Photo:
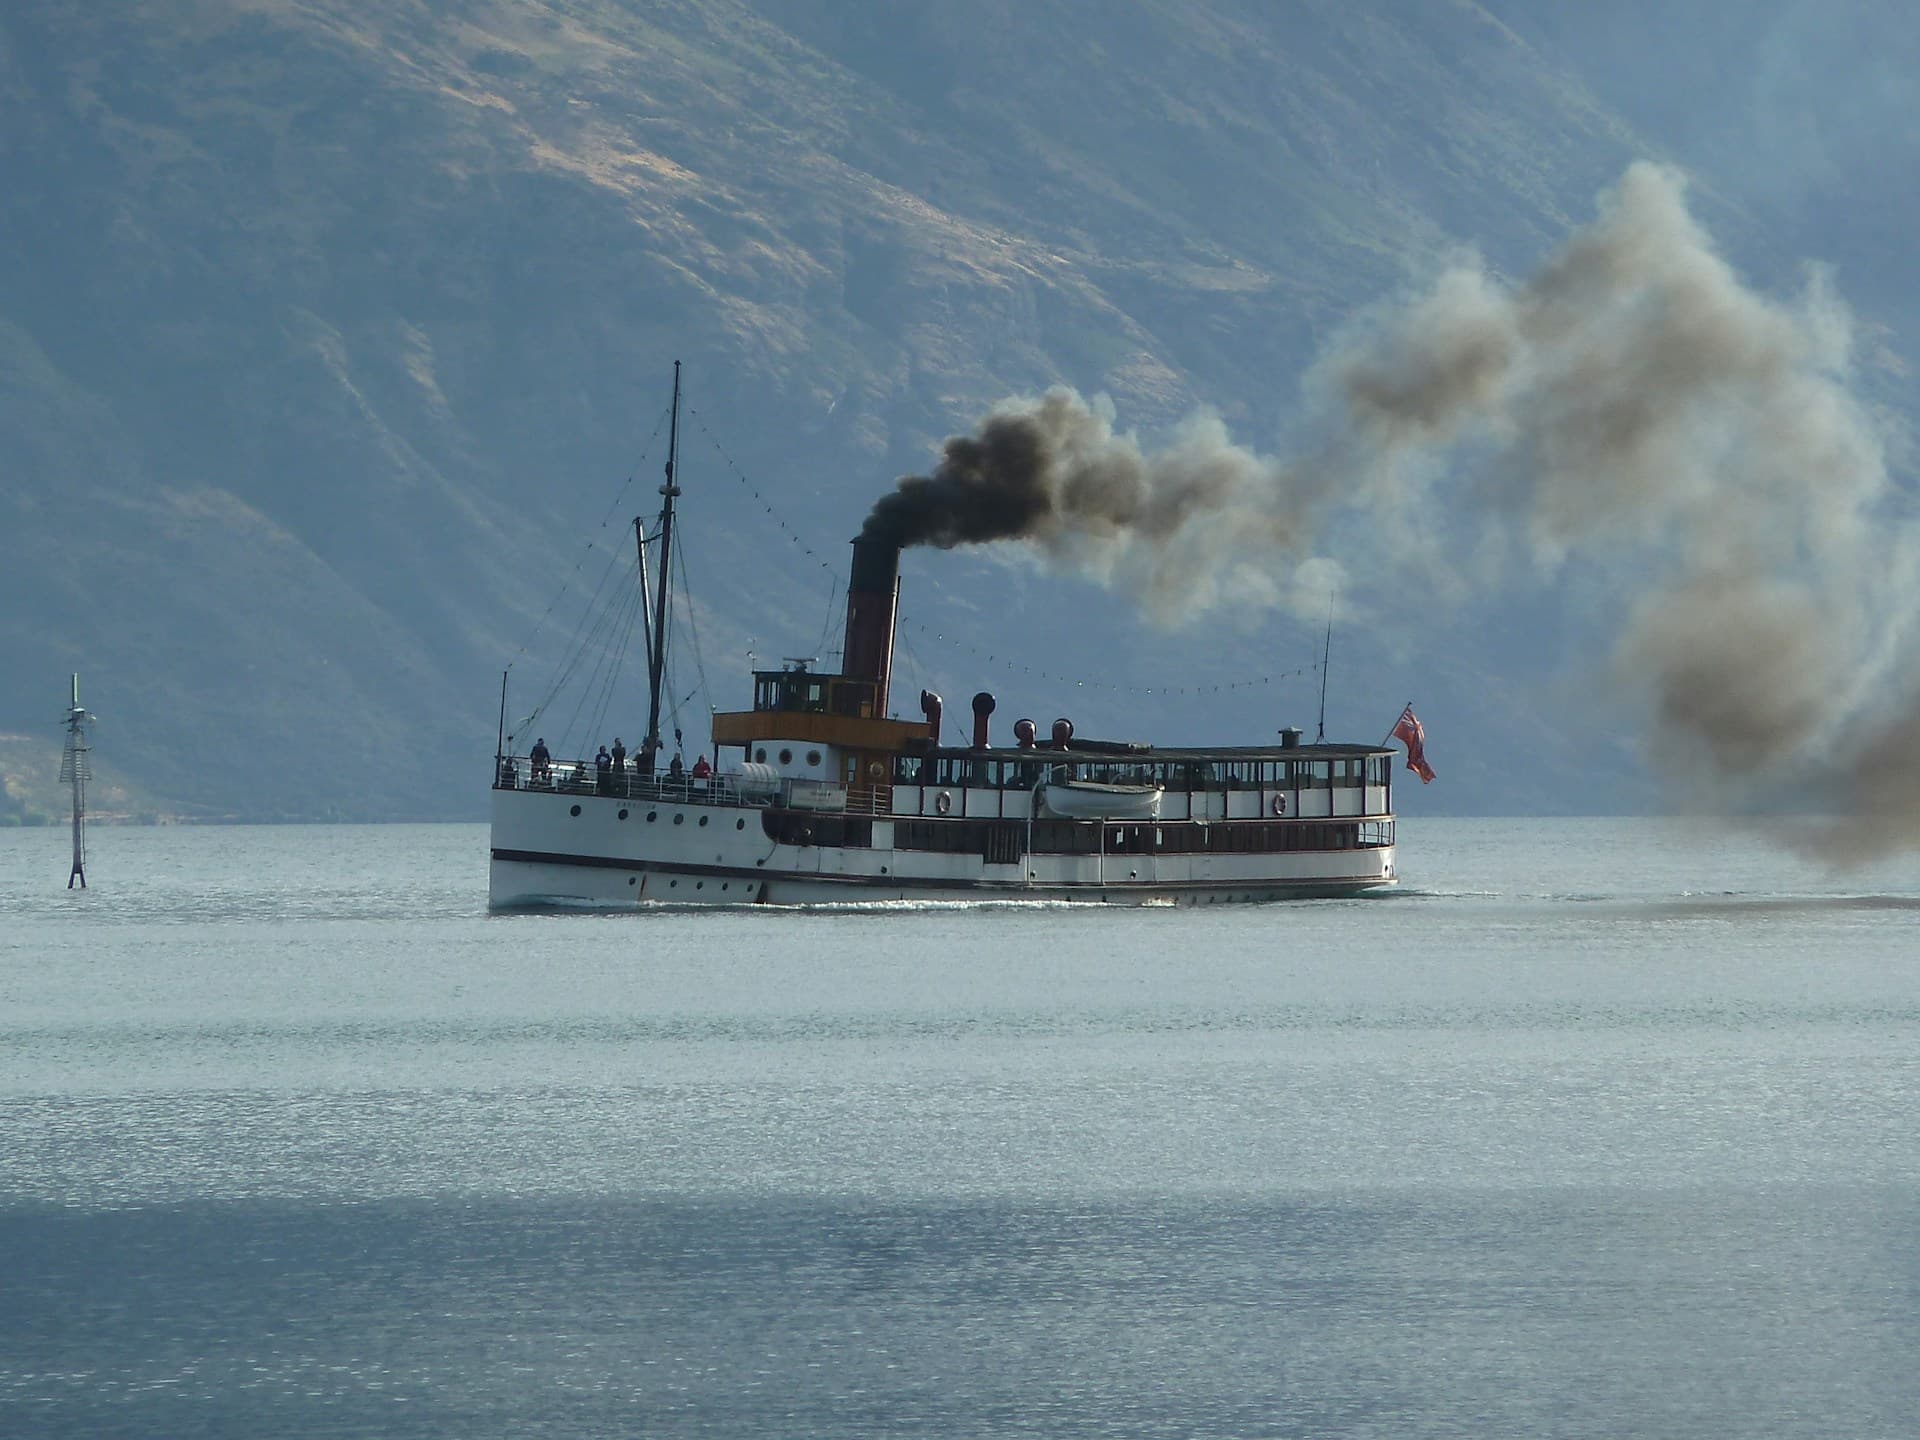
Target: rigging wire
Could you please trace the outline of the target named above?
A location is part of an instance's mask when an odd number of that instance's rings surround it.
[[[689,641],[691,645],[698,688],[688,694],[701,693],[706,697],[709,716],[714,713],[713,694],[706,677],[697,624],[697,606],[690,600],[693,594],[686,565],[687,544],[683,543],[676,554],[683,596],[689,597],[685,607]],[[676,706],[675,716],[676,734],[678,730],[678,711]]]
[[[631,655],[631,638],[638,616],[645,610],[644,595],[636,584],[625,607],[625,617],[618,637],[613,643],[611,651],[612,663],[589,723],[588,739],[606,734],[606,718],[627,658]]]
[[[510,671],[518,660],[526,655],[537,640],[546,623],[577,577],[588,555],[598,544],[597,539],[588,541],[582,554],[536,623],[534,631],[520,647],[507,667]],[[634,467],[624,481],[599,523],[598,530],[605,530],[611,517],[637,476],[645,470],[652,448],[665,424],[670,410],[670,406],[662,409]]]
[[[617,629],[630,636],[633,620],[632,609],[637,602],[634,591],[628,591],[619,601],[610,604],[601,612],[590,635],[581,647],[583,656],[597,641],[596,656],[593,667],[581,688],[581,695],[560,735],[562,748],[569,747],[582,713],[598,690],[610,687],[625,656],[614,642],[613,635]],[[591,743],[592,730],[588,729],[584,743]]]
[[[730,454],[705,426],[698,411],[688,406],[687,413],[692,417],[702,433],[734,476],[761,507],[775,525],[800,551],[837,581],[839,571],[817,552],[791,527],[747,476]]]
[[[585,658],[593,638],[605,622],[606,610],[602,598],[622,559],[617,553],[611,555],[568,644],[562,663],[543,695],[523,722],[516,733],[537,722],[567,686]]]
[[[836,602],[840,595],[840,577],[835,573],[831,584],[820,636],[814,648],[816,654],[824,656],[827,652],[827,642],[832,631],[836,610]]]
[[[1204,685],[1147,686],[1078,678],[994,653],[916,621],[900,620],[899,625],[967,656],[975,662],[1066,688],[1138,695],[1214,695],[1258,688],[1324,671],[1324,659],[1287,671]],[[605,645],[617,628],[622,646],[630,642],[633,620],[634,591],[609,612],[602,608],[605,590],[623,555],[614,550],[575,629],[562,665],[539,703],[513,727],[514,736],[529,732],[577,675],[597,636]],[[790,543],[829,576],[829,592],[817,652],[825,656],[841,587],[840,571],[786,521],[707,427],[698,409],[685,405],[684,409],[730,472]],[[579,578],[588,557],[601,541],[591,540],[507,669],[528,655],[557,608]],[[649,457],[671,410],[666,406],[659,415],[638,462],[609,505],[597,528],[605,530]],[[591,713],[595,724],[603,723],[618,672],[607,670],[604,650],[589,673],[587,695],[598,689],[601,698]],[[679,735],[679,707],[697,694],[706,694],[710,712],[713,693],[705,672],[691,605],[688,623],[698,681],[675,705],[670,716]],[[672,694],[667,683],[669,647],[665,636],[660,638],[663,685]],[[683,593],[690,595],[683,547],[677,558]],[[569,736],[586,703],[584,696],[567,725]]]

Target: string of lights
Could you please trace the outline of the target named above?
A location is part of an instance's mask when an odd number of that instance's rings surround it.
[[[1213,695],[1270,686],[1278,682],[1319,674],[1323,666],[1317,661],[1286,671],[1210,684],[1145,686],[1071,677],[1002,656],[914,621],[901,619],[896,623],[963,653],[975,661],[1068,688],[1098,691],[1122,695],[1163,696]],[[830,577],[830,584],[838,586],[839,570],[824,558],[786,521],[707,428],[696,410],[687,411],[728,469],[789,542]]]

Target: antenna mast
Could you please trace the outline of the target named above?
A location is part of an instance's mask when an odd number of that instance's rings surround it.
[[[1332,628],[1334,611],[1334,596],[1330,590],[1329,603],[1329,610],[1321,671],[1319,716],[1316,743],[1323,743],[1325,738],[1325,711]]]
[[[682,492],[676,483],[677,455],[677,431],[681,361],[674,362],[674,384],[670,423],[669,454],[665,469],[665,483],[659,488],[663,498],[660,526],[660,564],[656,585],[653,630],[650,646],[648,730],[642,749],[642,767],[647,774],[653,771],[661,744],[659,723],[667,639],[667,611],[671,572],[671,548],[675,498]]]
[[[87,888],[84,866],[85,858],[84,828],[85,806],[85,782],[91,778],[89,752],[85,726],[96,717],[79,705],[78,676],[73,674],[70,707],[65,722],[68,732],[59,779],[70,784],[72,797],[72,864],[67,888]]]

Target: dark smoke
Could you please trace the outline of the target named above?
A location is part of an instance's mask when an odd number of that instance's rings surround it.
[[[862,538],[885,540],[900,548],[929,544],[943,548],[1037,535],[1048,526],[1052,500],[1039,479],[1050,458],[1046,434],[1026,416],[995,412],[983,422],[976,437],[956,436],[945,442],[941,464],[928,476],[903,477],[895,491],[878,501],[862,527]]]
[[[1880,423],[1850,392],[1851,317],[1817,273],[1791,301],[1770,300],[1743,285],[1687,210],[1681,177],[1663,166],[1636,164],[1535,276],[1509,286],[1470,256],[1451,265],[1421,294],[1363,317],[1309,374],[1312,445],[1281,459],[1234,445],[1216,416],[1198,415],[1154,451],[1114,428],[1110,407],[1063,390],[997,405],[973,435],[951,439],[932,474],[907,478],[875,507],[863,533],[942,547],[1018,538],[1134,594],[1163,619],[1194,613],[1229,596],[1321,610],[1338,567],[1313,551],[1330,521],[1348,513],[1368,519],[1369,560],[1420,566],[1456,594],[1495,583],[1487,556],[1517,549],[1546,572],[1575,556],[1618,577],[1615,673],[1646,696],[1652,753],[1717,786],[1725,804],[1758,782],[1821,771],[1850,803],[1849,848],[1920,843],[1920,708],[1892,717],[1878,701],[1890,678],[1908,674],[1920,546],[1883,513],[1890,488]]]

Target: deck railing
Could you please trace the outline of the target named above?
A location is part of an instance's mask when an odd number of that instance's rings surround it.
[[[525,756],[509,756],[499,759],[493,788],[673,803],[791,807],[821,812],[883,816],[890,813],[891,786],[852,786],[845,789],[803,779],[782,779],[776,790],[742,789],[736,777],[718,773],[700,779],[688,774],[646,774],[631,766],[601,768],[587,762],[552,762],[538,768]]]
[[[732,777],[717,774],[699,779],[689,774],[656,773],[649,775],[630,765],[601,769],[588,762],[552,762],[540,767],[523,755],[500,758],[494,781],[494,788],[681,803],[767,803],[769,798],[743,794]]]

